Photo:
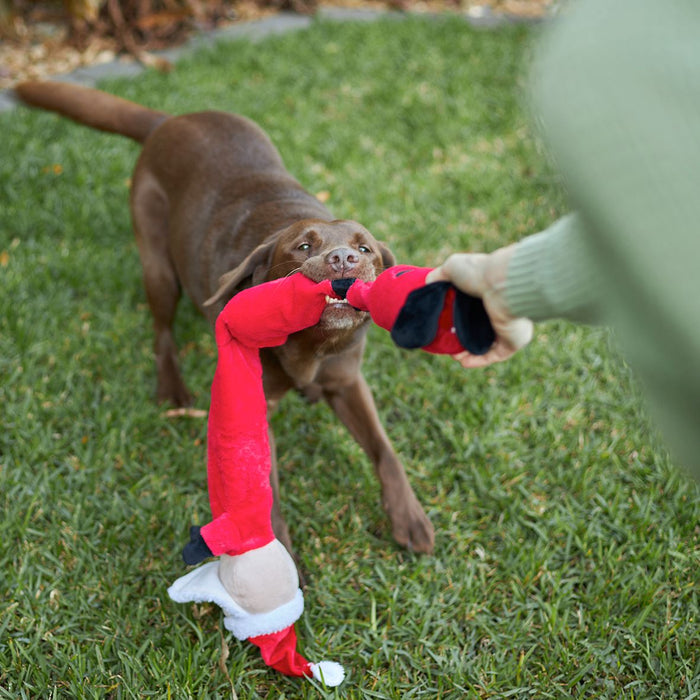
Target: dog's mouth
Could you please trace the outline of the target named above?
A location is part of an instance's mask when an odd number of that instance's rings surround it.
[[[321,316],[320,323],[324,328],[338,330],[351,328],[359,325],[367,316],[366,312],[359,311],[349,304],[347,300],[326,296],[326,306]]]
[[[356,309],[346,300],[326,295],[325,299],[326,305],[317,326],[327,331],[332,330],[352,330],[359,327],[368,320],[369,316],[367,312]],[[316,282],[353,278],[359,279],[369,282],[376,277],[374,269],[367,265],[358,266],[349,270],[345,269],[336,273],[329,270],[327,265],[323,263],[322,256],[317,256],[306,261],[298,270]]]

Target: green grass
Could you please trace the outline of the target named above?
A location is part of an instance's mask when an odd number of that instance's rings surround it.
[[[560,323],[541,324],[530,347],[504,365],[466,373],[449,359],[398,351],[384,332],[373,328],[365,368],[387,428],[437,531],[435,556],[415,556],[394,546],[369,463],[324,405],[307,406],[291,395],[275,419],[287,517],[310,581],[298,633],[307,656],[340,660],[350,677],[334,692],[266,670],[255,649],[224,634],[218,608],[176,605],[167,598],[166,587],[185,570],[178,556],[190,523],[207,520],[204,419],[167,417],[155,403],[150,323],[127,208],[128,178],[139,149],[125,139],[92,132],[50,115],[20,110],[1,117],[0,212],[0,698],[472,698],[692,698],[700,695],[699,492],[671,463],[652,435],[631,375],[616,355],[607,333]],[[182,61],[173,73],[104,84],[112,92],[176,113],[214,107],[244,113],[259,122],[277,143],[290,169],[313,192],[327,191],[335,214],[358,219],[391,245],[401,262],[434,265],[452,250],[490,250],[544,227],[566,209],[562,193],[527,124],[521,92],[532,34],[522,27],[477,33],[456,19],[326,25],[253,45],[243,42],[217,46]],[[177,318],[183,366],[198,407],[205,409],[216,355],[209,328],[187,302]]]

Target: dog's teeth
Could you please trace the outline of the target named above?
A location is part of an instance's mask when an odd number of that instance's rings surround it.
[[[327,304],[344,304],[348,303],[347,300],[343,299],[337,299],[326,295],[325,299]]]

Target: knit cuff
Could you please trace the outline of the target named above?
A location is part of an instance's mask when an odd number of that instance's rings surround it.
[[[558,318],[579,322],[592,323],[600,321],[600,287],[597,268],[589,253],[582,224],[576,215],[570,215],[559,220],[546,230],[528,237],[518,243],[509,264],[505,290],[506,301],[509,311],[516,317],[526,317],[536,321]]]

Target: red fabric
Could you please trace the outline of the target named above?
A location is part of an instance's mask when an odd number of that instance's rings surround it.
[[[410,293],[419,288],[425,286],[425,278],[432,269],[405,265],[399,265],[389,268],[379,275],[374,282],[355,281],[348,289],[346,298],[351,305],[361,310],[369,312],[374,322],[381,327],[389,331],[393,328],[397,318]],[[447,294],[443,308],[440,314],[437,333],[433,341],[422,349],[428,352],[439,354],[456,354],[462,352],[464,348],[453,331],[455,290],[451,288]]]
[[[368,311],[375,323],[386,330],[391,330],[401,309],[404,305],[409,294],[416,289],[425,285],[425,279],[432,268],[423,268],[404,265],[397,265],[387,269],[372,282],[366,282],[358,279],[349,288],[346,297],[347,301],[354,307],[364,311]]]
[[[311,676],[310,663],[300,654],[296,650],[297,640],[294,625],[283,630],[272,634],[250,637],[248,640],[260,648],[262,658],[267,665],[287,675],[294,676]]]
[[[282,345],[291,333],[297,332],[318,322],[326,306],[326,296],[336,297],[328,280],[317,283],[298,273],[291,276],[253,287],[236,294],[223,310],[216,323],[216,339],[218,350],[218,360],[212,387],[208,427],[208,489],[213,520],[201,528],[201,535],[215,556],[222,554],[236,555],[268,544],[274,538],[270,518],[272,495],[270,483],[270,456],[266,403],[262,386],[262,369],[258,348]]]
[[[456,295],[456,289],[452,288],[447,291],[445,302],[439,318],[438,331],[433,342],[422,349],[430,353],[454,355],[463,352],[464,348],[458,338],[454,331],[454,303]]]

